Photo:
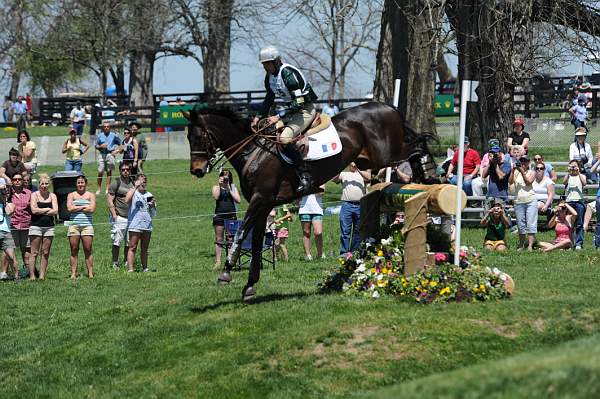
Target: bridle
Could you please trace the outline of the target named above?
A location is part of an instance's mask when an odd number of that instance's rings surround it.
[[[206,149],[190,151],[190,156],[195,155],[203,156],[208,159],[207,173],[211,170],[219,168],[219,164],[222,160],[224,165],[226,161],[224,158],[231,160],[235,158],[240,152],[244,148],[251,142],[258,138],[262,138],[275,143],[280,143],[277,134],[268,134],[263,132],[276,123],[266,122],[258,129],[252,128],[252,133],[248,136],[230,146],[223,150],[218,149],[215,144],[213,135],[204,127],[194,126],[200,130],[199,136],[199,140],[207,144],[205,148]]]

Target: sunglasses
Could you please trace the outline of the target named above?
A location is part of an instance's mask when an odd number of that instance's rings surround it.
[[[12,181],[22,181],[23,179],[22,178],[14,177],[13,177]]]
[[[535,168],[536,171],[543,171],[546,169],[544,168]]]
[[[541,158],[537,157],[533,159],[536,161],[540,161],[543,159]]]
[[[130,171],[130,168],[121,168],[121,171]]]

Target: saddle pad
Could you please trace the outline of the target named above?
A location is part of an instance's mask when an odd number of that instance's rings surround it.
[[[336,129],[332,122],[327,128],[319,132],[304,138],[308,143],[308,152],[303,158],[307,161],[313,161],[329,157],[338,154],[342,151],[342,145]]]

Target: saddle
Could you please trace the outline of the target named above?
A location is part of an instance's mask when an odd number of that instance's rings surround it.
[[[299,135],[302,137],[307,137],[317,133],[324,130],[330,126],[331,122],[331,116],[322,114],[318,111],[313,121],[309,127]],[[285,127],[284,123],[281,120],[276,123],[275,128],[279,131]]]

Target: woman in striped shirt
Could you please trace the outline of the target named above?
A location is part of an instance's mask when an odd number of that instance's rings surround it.
[[[92,247],[94,232],[92,221],[92,215],[96,207],[96,195],[86,190],[87,186],[87,179],[84,175],[77,177],[76,184],[76,191],[69,193],[67,200],[67,208],[70,213],[70,220],[68,232],[68,236],[71,252],[70,258],[71,270],[71,279],[77,278],[78,255],[80,242],[83,244],[83,248],[88,277],[93,279],[93,262]]]

